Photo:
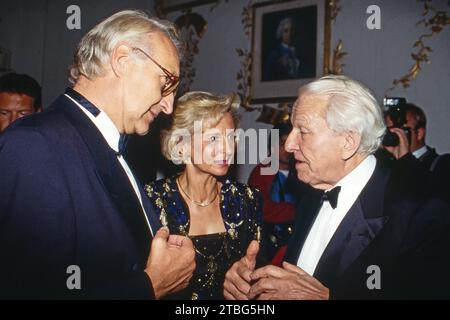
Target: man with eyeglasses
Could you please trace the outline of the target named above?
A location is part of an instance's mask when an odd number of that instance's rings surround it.
[[[12,125],[0,138],[0,262],[0,298],[108,298],[159,299],[187,286],[195,267],[193,246],[189,239],[169,234],[168,230],[162,229],[153,208],[123,156],[127,134],[146,135],[152,121],[162,112],[168,114],[172,113],[175,91],[179,82],[179,43],[175,28],[170,22],[149,17],[140,11],[121,11],[104,20],[87,33],[80,41],[70,71],[70,80],[73,85],[43,113],[30,116]]]

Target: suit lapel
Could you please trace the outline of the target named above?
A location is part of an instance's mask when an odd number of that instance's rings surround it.
[[[427,151],[419,158],[420,161],[427,170],[431,170],[430,169],[434,161],[438,156],[434,148],[429,148],[431,147],[426,146]]]
[[[384,194],[389,174],[377,164],[374,173],[361,193],[340,224],[321,257],[315,271],[314,276],[324,283],[325,285],[330,286],[364,251],[381,231],[388,219],[385,213],[384,206],[385,198]]]
[[[134,238],[137,246],[144,252],[148,253],[151,234],[147,226],[139,201],[129,180],[115,153],[109,146],[97,128],[86,116],[86,115],[65,96],[60,96],[54,105],[61,109],[76,129],[89,150],[93,160],[93,166],[98,176],[99,180],[110,194],[112,200],[118,209],[123,219],[130,229],[130,233]]]

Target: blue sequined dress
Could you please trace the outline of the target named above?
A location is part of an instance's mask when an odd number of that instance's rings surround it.
[[[259,240],[262,222],[262,201],[258,190],[241,183],[224,180],[220,193],[220,208],[226,231],[221,233],[194,236],[190,236],[196,250],[196,269],[188,287],[181,292],[177,293],[169,298],[176,299],[223,299],[223,285],[225,273],[235,261],[244,256],[249,243],[254,239]],[[163,225],[167,225],[172,234],[188,235],[190,225],[189,210],[178,189],[176,181],[177,176],[155,181],[145,187],[150,200],[154,203]]]

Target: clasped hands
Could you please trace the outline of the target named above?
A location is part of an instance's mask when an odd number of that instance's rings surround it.
[[[257,241],[252,241],[249,246],[245,256],[240,260],[233,264],[226,274],[224,285],[224,298],[231,300],[247,300],[251,299],[266,300],[329,300],[329,290],[316,279],[297,266],[284,262],[282,268],[271,265],[268,265],[255,270],[256,262],[256,257],[259,250],[259,245]]]

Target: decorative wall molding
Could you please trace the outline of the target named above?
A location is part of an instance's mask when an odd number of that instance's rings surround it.
[[[330,18],[333,23],[335,22],[338,15],[341,10],[340,1],[341,0],[329,0],[329,4],[328,2],[330,13]]]
[[[195,57],[199,52],[199,43],[207,29],[207,21],[199,14],[191,11],[194,7],[207,4],[211,4],[210,11],[215,10],[220,4],[228,2],[230,0],[213,0],[181,1],[173,1],[169,2],[165,0],[155,0],[154,8],[157,16],[161,18],[166,18],[168,13],[177,11],[181,11],[182,15],[175,19],[175,24],[179,27],[180,35],[184,43],[184,55],[182,60],[180,63],[180,83],[178,91],[179,94],[183,94],[188,91],[196,76],[196,70],[194,66],[194,61]]]
[[[416,23],[416,27],[422,25],[427,29],[427,32],[419,36],[418,40],[413,45],[413,47],[418,49],[410,55],[414,61],[413,65],[409,69],[406,74],[397,79],[393,79],[393,86],[386,91],[386,95],[400,84],[404,88],[408,88],[413,80],[415,80],[423,67],[423,63],[430,64],[429,54],[433,51],[431,47],[425,44],[425,40],[430,38],[441,32],[444,28],[450,24],[450,18],[447,14],[447,10],[436,10],[431,4],[433,0],[418,0],[419,2],[423,2],[423,10],[421,16],[422,18]],[[446,4],[450,7],[450,1]]]
[[[237,90],[241,97],[241,106],[247,111],[252,111],[258,108],[256,108],[251,106],[251,96],[250,92],[251,80],[252,54],[250,47],[250,45],[246,48],[236,48],[236,51],[240,59],[241,63],[240,69],[237,73],[236,77],[237,83]],[[246,6],[244,6],[241,15],[241,22],[243,26],[245,35],[248,39],[248,43],[250,44],[252,34],[253,22],[253,12],[252,8],[255,2],[254,0],[249,0]]]
[[[331,58],[329,65],[329,69],[324,72],[326,74],[332,74],[339,75],[344,74],[343,67],[346,65],[342,63],[343,58],[349,53],[342,51],[343,43],[342,39],[339,39],[334,50],[333,51],[333,55],[329,58]],[[336,21],[338,15],[341,10],[340,0],[329,0],[330,19],[334,25]],[[331,34],[331,29],[330,32]]]
[[[184,56],[180,63],[180,83],[178,91],[180,95],[190,90],[190,87],[193,82],[196,75],[196,70],[194,66],[194,61],[195,57],[199,52],[199,48],[198,46],[200,41],[207,29],[207,22],[199,13],[192,13],[188,11],[177,18],[175,22],[179,29],[181,38],[183,39],[184,45]]]
[[[346,65],[342,63],[343,58],[349,53],[342,51],[343,43],[341,39],[340,38],[333,52],[332,60],[330,66],[331,64],[330,70],[329,68],[328,74],[342,75],[344,72],[343,67]]]

